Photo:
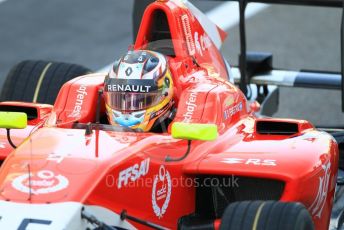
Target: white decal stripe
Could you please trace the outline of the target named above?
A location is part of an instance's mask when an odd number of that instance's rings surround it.
[[[46,204],[31,204],[1,201],[0,202],[0,214],[1,218],[0,225],[0,229],[18,229],[19,226],[24,224],[25,229],[43,229],[47,230],[68,229],[72,230],[85,229],[92,227],[89,223],[81,218],[81,213],[82,207],[85,207],[86,211],[91,214],[101,221],[109,225],[129,229],[137,229],[128,222],[120,220],[120,215],[108,209],[98,206],[89,206],[76,202],[69,202]],[[24,221],[29,219],[33,220],[37,220],[30,223]]]

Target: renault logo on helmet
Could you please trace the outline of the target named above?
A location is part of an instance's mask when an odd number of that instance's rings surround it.
[[[133,71],[131,67],[128,67],[125,71],[126,75],[129,76],[131,75]]]

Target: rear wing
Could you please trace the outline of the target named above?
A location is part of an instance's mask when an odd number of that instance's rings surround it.
[[[344,28],[344,0],[212,0],[215,1],[236,1],[239,3],[240,19],[240,45],[239,68],[234,68],[234,76],[235,82],[239,84],[240,89],[247,95],[247,85],[251,83],[252,84],[267,86],[265,85],[289,86],[294,87],[319,88],[341,90],[342,111],[344,112]],[[341,50],[341,73],[324,73],[316,71],[312,72],[299,72],[283,70],[285,71],[272,70],[272,67],[268,71],[265,64],[264,71],[260,71],[248,74],[249,65],[249,61],[247,58],[245,25],[245,10],[248,3],[283,4],[311,6],[332,7],[338,7],[343,8],[341,27],[341,40],[340,44]]]
[[[315,6],[336,7],[342,7],[343,5],[343,1],[341,0],[244,0],[246,1],[238,0],[228,0],[228,1],[247,2],[245,3],[254,2],[258,3],[275,4],[287,4],[296,5]],[[219,1],[227,1],[225,0],[216,0]]]

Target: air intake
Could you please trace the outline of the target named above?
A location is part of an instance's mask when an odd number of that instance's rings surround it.
[[[200,186],[196,187],[196,215],[202,219],[213,219],[220,218],[228,204],[236,201],[257,200],[280,200],[284,190],[285,183],[282,181],[271,179],[247,177],[235,176],[228,176],[202,175],[197,178]]]
[[[265,121],[257,121],[256,124],[256,132],[260,134],[263,134],[268,135],[266,134],[275,135],[291,135],[295,134],[299,132],[298,124],[297,123],[287,122],[273,121],[269,121],[263,120]]]

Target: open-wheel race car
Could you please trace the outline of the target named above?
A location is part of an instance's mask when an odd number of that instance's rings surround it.
[[[147,94],[150,87],[154,88],[157,81],[152,82],[140,89],[128,84],[124,86],[112,84],[107,73],[90,73],[89,69],[77,65],[39,61],[25,61],[14,67],[7,78],[1,95],[0,112],[0,154],[2,162],[0,170],[0,229],[229,229],[328,229],[331,221],[331,228],[341,228],[341,208],[333,208],[340,192],[337,179],[339,168],[339,151],[337,141],[329,133],[316,129],[309,121],[271,118],[264,115],[273,109],[275,93],[260,95],[264,99],[261,107],[256,101],[248,101],[245,96],[245,87],[248,82],[247,71],[252,75],[251,82],[258,85],[277,84],[272,75],[288,72],[272,72],[271,67],[271,57],[258,54],[247,56],[244,45],[240,71],[242,75],[240,85],[244,93],[233,84],[239,73],[238,69],[231,69],[219,51],[219,47],[225,38],[225,33],[189,2],[171,0],[153,2],[145,11],[135,44],[130,52],[138,54],[137,59],[148,66],[147,53],[163,55],[168,66],[171,79],[163,79],[168,86],[173,82],[173,94],[167,94],[172,98],[165,108],[175,107],[168,123],[156,121],[157,113],[149,111],[146,122],[157,128],[150,132],[111,125],[107,118],[109,114],[104,93],[113,90],[132,95],[137,90]],[[338,78],[340,74],[331,74],[329,82],[326,74],[302,73],[294,77],[294,83],[325,87]],[[122,70],[130,81],[135,71],[129,67]],[[305,4],[324,4],[327,2],[303,0]],[[247,2],[240,2],[242,17]],[[343,134],[333,133],[340,143]],[[338,1],[328,1],[337,7]],[[103,85],[109,80],[108,88]],[[115,68],[110,71],[122,71]]]

